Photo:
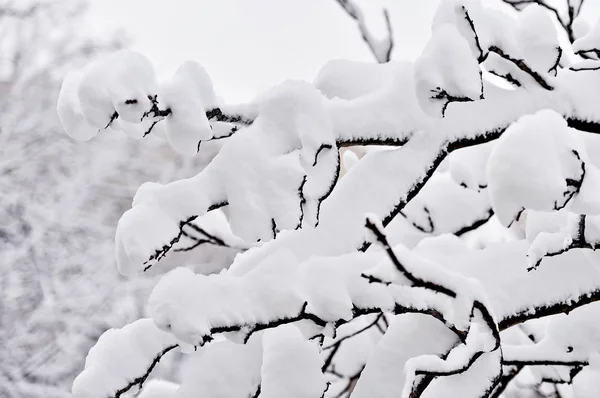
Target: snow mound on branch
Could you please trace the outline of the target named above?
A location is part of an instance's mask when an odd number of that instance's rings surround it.
[[[180,386],[176,384],[165,380],[153,379],[147,382],[143,389],[137,397],[138,398],[172,398],[179,387]]]
[[[338,98],[347,100],[351,100],[371,93],[382,89],[391,83],[394,77],[394,63],[389,63],[381,64],[369,62],[359,62],[340,59],[330,61],[322,67],[314,81],[314,86],[322,92],[322,94],[328,98]]]
[[[520,51],[517,55],[524,58],[529,66],[534,70],[544,73],[548,73],[552,68],[556,69],[560,52],[558,52],[559,44],[556,28],[547,10],[538,4],[531,4],[518,14],[515,36],[516,43]]]
[[[572,24],[573,34],[576,40],[580,39],[589,34],[592,28],[591,24],[587,21],[586,17],[581,14],[575,18]]]
[[[515,18],[496,10],[484,7],[480,0],[450,0],[441,2],[436,12],[433,23],[434,29],[445,24],[453,24],[470,45],[471,52],[475,58],[484,61],[488,56],[491,49],[498,48],[513,59],[524,61],[529,68],[541,75],[556,74],[555,68],[560,53],[557,32],[547,10],[536,4],[530,5]],[[516,74],[521,72],[515,69]]]
[[[365,135],[367,131],[369,137],[377,137],[382,140],[399,141],[407,139],[411,134],[422,129],[434,121],[424,113],[416,100],[414,76],[414,64],[407,62],[392,62],[382,65],[373,66],[372,71],[386,77],[382,86],[371,86],[357,97],[351,100],[334,98],[326,102],[326,109],[332,121],[334,132],[340,142],[348,141],[353,142],[369,141]],[[360,63],[350,62],[347,66],[353,69],[357,66],[361,73],[349,74],[347,84],[356,84],[353,80],[370,79],[370,74],[362,72]],[[319,87],[327,82],[319,82]],[[344,72],[340,71],[342,77]]]
[[[319,349],[315,341],[306,341],[298,329],[292,325],[283,325],[276,328],[265,331],[263,335],[263,359],[261,371],[262,381],[260,395],[266,398],[278,398],[284,396],[294,398],[312,398],[322,395],[327,386],[324,376],[321,371],[322,361],[319,354]]]
[[[108,87],[110,96],[114,110],[119,114],[119,118],[130,123],[139,123],[142,119],[150,104],[148,96],[155,94],[158,90],[154,68],[147,58],[140,54],[129,50],[123,50],[114,55],[114,59],[110,60],[112,68],[108,76],[104,77],[100,75],[96,76],[92,72],[88,78],[99,78],[94,89],[100,91],[100,85],[108,83]]]
[[[507,40],[507,33],[514,29],[515,20],[500,12],[492,12],[487,8],[483,7],[481,1],[477,0],[448,0],[440,2],[436,12],[432,24],[433,29],[444,24],[450,24],[455,25],[462,36],[466,39],[470,46],[472,54],[477,60],[486,55],[488,50],[494,43],[503,42]],[[473,28],[477,33],[476,37]]]
[[[120,130],[130,137],[140,138],[150,133],[158,124],[165,132],[166,138],[174,149],[183,154],[192,155],[196,154],[199,142],[213,138],[212,128],[206,116],[206,110],[216,106],[218,102],[211,79],[203,68],[197,63],[189,61],[181,65],[172,79],[158,84],[153,66],[144,56],[129,50],[122,50],[110,56],[98,59],[76,74],[69,75],[64,81],[57,108],[61,122],[67,133],[75,139],[88,140],[97,134],[98,130],[112,128]]]
[[[414,65],[415,80],[417,97],[420,106],[429,116],[438,117],[443,116],[448,103],[454,101],[470,101],[478,99],[482,94],[482,86],[479,66],[477,61],[472,55],[468,43],[460,34],[455,26],[450,24],[435,26],[432,36],[421,55]]]
[[[534,242],[537,236],[543,233],[548,233],[552,234],[560,232],[566,225],[568,216],[567,212],[563,210],[561,211],[543,212],[532,210],[527,210],[524,214],[526,221],[526,237],[529,242]]]
[[[90,350],[86,359],[85,369],[74,381],[72,391],[75,398],[103,398],[114,395],[118,390],[131,383],[141,375],[146,373],[156,359],[156,355],[176,345],[178,341],[170,334],[159,330],[151,319],[141,319],[120,329],[110,329],[102,335],[94,347]],[[137,388],[133,386],[133,392]]]
[[[600,352],[600,303],[596,302],[576,309],[568,314],[560,314],[550,318],[547,324],[544,338],[542,342],[549,340],[563,352],[574,356],[579,355],[583,355],[588,356],[593,353]]]
[[[527,272],[527,255],[530,244],[525,240],[492,244],[482,250],[469,251],[462,255],[453,255],[446,258],[444,265],[450,270],[458,272],[466,277],[475,278],[482,284],[498,322],[522,314],[530,314],[533,308],[553,306],[562,303],[571,303],[575,298],[597,291],[600,287],[600,271],[596,265],[595,260],[586,258],[582,251],[569,251],[560,256],[548,257],[536,271]],[[568,264],[569,272],[565,273],[565,264]]]
[[[172,79],[163,83],[160,88],[160,103],[166,108],[171,110],[171,114],[165,119],[166,136],[171,146],[179,152],[190,156],[196,154],[199,141],[209,140],[212,136],[212,129],[204,111],[207,107],[205,101],[215,103],[215,96],[211,81],[202,67],[192,62],[186,62],[179,67]]]
[[[600,19],[584,36],[576,40],[573,44],[573,51],[577,53],[580,52],[592,57],[595,59],[600,59],[600,54],[597,52],[600,48]]]
[[[486,352],[475,360],[475,361],[466,371],[453,374],[448,376],[435,378],[422,395],[423,398],[452,398],[456,397],[473,398],[484,396],[494,384],[494,380],[500,375],[502,371],[500,350],[496,350],[491,352]]]
[[[448,329],[443,323],[429,316],[420,314],[406,314],[394,317],[387,331],[373,351],[357,383],[352,396],[356,398],[376,397],[383,398],[395,398],[401,396],[406,382],[406,375],[403,370],[407,361],[414,357],[427,354],[434,355],[442,355],[459,341],[457,336]]]
[[[414,247],[421,239],[446,233],[457,234],[461,235],[472,226],[489,218],[491,207],[487,192],[464,188],[456,183],[449,174],[436,172],[418,194],[405,207],[402,211],[385,229],[391,244],[401,243],[408,247]]]
[[[449,168],[452,178],[457,184],[465,186],[470,189],[479,190],[484,188],[488,185],[486,172],[486,168],[489,157],[496,143],[495,140],[491,142],[464,148],[452,153],[449,158]]]
[[[578,181],[582,179],[582,163],[586,158],[585,148],[580,136],[568,127],[566,122],[557,112],[547,110],[531,115],[523,116],[519,121],[509,127],[499,140],[490,157],[487,169],[490,196],[493,208],[501,222],[505,225],[511,224],[523,209],[532,209],[542,211],[556,210],[565,206],[574,194],[574,187],[567,185],[569,181]]]
[[[296,316],[302,309],[304,302],[294,288],[291,279],[294,273],[290,272],[297,266],[293,258],[287,253],[280,252],[270,258],[243,278],[232,277],[226,273],[215,275],[194,275],[192,271],[184,268],[178,268],[165,275],[154,289],[149,300],[150,313],[159,328],[169,331],[182,340],[195,345],[203,345],[215,328],[223,328],[264,323],[268,323],[274,319]]]
[[[203,215],[213,207],[228,203],[231,228],[234,234],[248,242],[269,241],[281,231],[294,229],[300,226],[315,227],[319,203],[329,192],[337,177],[339,169],[339,158],[331,123],[324,107],[324,98],[319,91],[306,82],[288,81],[264,94],[256,103],[261,112],[252,125],[237,132],[203,171],[194,177],[164,185],[153,183],[143,184],[135,195],[132,208],[124,214],[119,223],[116,236],[117,258],[120,272],[129,275],[152,264],[164,257],[180,237],[181,229],[187,220]]]
[[[354,319],[337,328],[335,332],[335,337],[326,338],[323,343],[323,347],[321,355],[324,360],[331,359],[327,369],[333,369],[337,372],[344,375],[354,375],[360,372],[368,361],[375,347],[384,335],[384,330],[380,325],[384,325],[384,316],[390,320],[392,316],[373,314],[374,315],[362,316]],[[329,380],[332,384],[328,390],[328,394],[339,391],[347,386],[342,382],[335,376],[330,374],[326,371],[325,373]],[[375,321],[378,326],[373,326]]]
[[[249,397],[253,396],[261,381],[260,373],[262,361],[262,335],[255,335],[245,344],[237,344],[230,341],[224,341],[213,343],[189,355],[190,359],[184,366],[181,385],[172,398],[221,397]]]
[[[598,396],[598,392],[600,388],[600,369],[596,368],[589,367],[585,367],[573,380],[573,386],[574,398],[595,398]]]
[[[360,275],[373,266],[373,262],[380,258],[382,252],[370,257],[361,253],[353,253],[340,257],[316,259],[298,265],[296,259],[288,251],[275,253],[241,278],[226,270],[217,275],[194,275],[192,271],[184,268],[175,269],[164,276],[154,289],[149,299],[150,313],[158,326],[173,333],[177,338],[195,345],[201,345],[214,333],[224,329],[248,334],[255,325],[268,324],[277,320],[301,317],[305,313],[313,314],[328,322],[352,319],[354,306],[385,309],[391,312],[395,300],[382,284],[371,283]],[[323,277],[331,276],[325,287]],[[240,331],[241,326],[247,327]]]
[[[589,161],[586,162],[585,178],[584,178],[578,193],[574,199],[570,210],[574,212],[582,214],[595,215],[600,213],[600,202],[598,199],[600,196],[600,169],[593,163],[597,154],[590,155],[589,149],[588,151]],[[586,150],[589,148],[586,144]]]
[[[133,122],[139,122],[143,114],[150,106],[149,96],[155,95],[157,90],[153,67],[145,57],[135,52],[128,50],[121,50],[111,56],[97,60],[86,67],[78,89],[78,94],[83,114],[88,123],[99,129],[104,128],[109,125],[115,112],[122,112],[126,121]]]

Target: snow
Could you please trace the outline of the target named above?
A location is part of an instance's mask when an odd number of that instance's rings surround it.
[[[560,232],[567,222],[568,215],[566,211],[550,212],[541,212],[533,210],[528,210],[523,213],[526,223],[526,237],[528,241],[533,243],[536,239],[537,236],[544,232],[552,234]]]
[[[599,388],[600,388],[599,382],[600,378],[600,371],[596,370],[586,367],[574,378],[573,382],[574,398],[592,398],[596,396]]]
[[[340,59],[330,61],[322,67],[313,83],[315,87],[319,89],[323,95],[329,98],[338,98],[346,100],[352,100],[383,89],[387,86],[392,83],[394,76],[395,63],[391,62],[380,64],[368,62],[359,62]]]
[[[427,388],[422,396],[429,398],[449,398],[457,396],[468,398],[476,398],[480,397],[489,391],[494,381],[502,372],[500,364],[501,354],[498,350],[481,355],[465,372],[434,379],[429,388]]]
[[[574,212],[585,214],[596,214],[600,213],[600,205],[596,199],[600,196],[600,171],[597,166],[593,163],[595,159],[598,159],[596,154],[589,153],[589,161],[586,162],[586,174],[578,194],[574,199],[571,209]],[[588,149],[589,145],[586,145],[586,149]]]
[[[482,250],[467,253],[462,256],[449,257],[446,261],[446,266],[478,280],[483,285],[498,322],[521,313],[530,313],[534,307],[541,307],[571,301],[595,292],[600,284],[600,273],[593,260],[586,258],[581,251],[570,251],[558,257],[548,257],[538,269],[527,273],[527,253],[530,243],[522,240],[518,241],[490,245]],[[427,253],[418,251],[422,256]],[[564,264],[569,264],[567,269]]]
[[[391,74],[390,78],[391,82],[350,100],[335,98],[325,103],[338,142],[354,142],[363,140],[376,139],[381,141],[392,140],[396,141],[406,139],[412,133],[425,127],[431,122],[421,109],[416,101],[413,65],[408,62],[397,62],[393,61],[388,64],[378,66],[366,71],[387,76]],[[349,75],[348,84],[354,86],[354,78],[369,79],[373,78],[366,74]],[[319,82],[318,88],[322,87],[326,82]],[[402,112],[397,111],[402,108]]]
[[[247,344],[237,344],[230,341],[224,341],[212,343],[189,355],[190,359],[185,365],[182,375],[182,384],[171,398],[191,398],[201,396],[211,397],[220,396],[253,396],[261,381],[262,347],[262,336],[256,335],[251,338]]]
[[[140,398],[168,398],[172,397],[179,387],[179,385],[165,380],[153,379],[147,383],[138,396]]]
[[[560,314],[549,319],[546,327],[545,334],[541,341],[533,345],[521,346],[504,345],[503,349],[505,361],[553,361],[566,362],[575,361],[590,363],[592,356],[600,352],[599,313],[600,307],[598,303],[592,303],[576,309],[568,315]]]
[[[326,338],[323,343],[323,348],[321,352],[321,356],[325,361],[332,356],[331,362],[324,373],[332,384],[339,382],[339,374],[350,376],[361,372],[367,362],[375,347],[379,342],[384,334],[386,329],[385,325],[392,316],[388,316],[384,321],[383,315],[377,314],[372,314],[358,317],[338,327],[335,332],[335,337]],[[328,393],[332,393],[336,386],[332,385]],[[377,321],[376,326],[372,324]],[[332,374],[334,370],[336,374]]]
[[[414,67],[417,98],[419,105],[429,115],[435,117],[443,117],[447,104],[452,101],[448,96],[471,100],[476,100],[483,94],[480,71],[477,60],[472,56],[468,43],[460,34],[456,27],[451,24],[436,25],[432,36],[419,59],[415,63]]]
[[[110,125],[138,138],[155,122],[161,125],[172,148],[193,156],[201,143],[230,134],[211,163],[194,177],[165,184],[143,183],[118,225],[115,241],[118,267],[125,276],[148,270],[166,272],[151,294],[148,307],[152,318],[104,335],[88,357],[86,368],[73,385],[75,397],[109,395],[144,373],[159,353],[176,344],[197,348],[192,365],[174,396],[257,396],[287,396],[308,397],[329,396],[353,387],[352,396],[408,396],[426,373],[439,374],[425,391],[423,397],[481,397],[493,388],[506,362],[574,360],[591,364],[595,373],[599,346],[597,306],[591,303],[561,316],[600,291],[600,270],[594,250],[600,241],[599,172],[593,140],[568,125],[592,128],[600,117],[597,72],[559,68],[556,31],[546,9],[530,5],[515,18],[483,7],[478,0],[447,0],[440,5],[426,50],[416,63],[392,62],[382,66],[334,60],[321,71],[314,84],[289,80],[267,91],[251,103],[233,107],[217,97],[208,74],[196,63],[186,63],[152,96],[153,73],[144,59],[131,54],[113,66],[111,59],[93,64],[81,77],[66,81],[58,108],[62,121],[74,137],[92,137],[86,123],[103,130],[117,108],[119,115]],[[220,231],[242,251],[230,267],[212,275],[203,263],[179,268],[171,254],[190,238],[185,231],[224,205],[228,226]],[[566,379],[569,375],[564,368],[527,369],[518,380],[531,388],[546,376]],[[368,144],[398,146],[390,150],[370,150],[365,156],[343,155],[347,173],[340,179],[340,147]],[[482,80],[481,62],[486,70],[510,74],[519,81],[509,90]],[[208,119],[207,112],[214,107],[243,120],[232,124]],[[354,335],[382,314],[393,321],[386,333],[380,325]],[[585,371],[573,390],[585,398],[591,377]],[[526,323],[521,331],[510,328],[531,318],[548,316],[547,321]],[[362,14],[355,9],[359,29],[366,31]],[[579,237],[580,213],[585,215],[585,232]],[[111,80],[128,83],[107,92]],[[129,79],[132,64],[144,72]],[[118,359],[119,365],[107,370],[109,359]],[[571,248],[574,241],[588,248]],[[341,356],[327,360],[337,349]],[[123,103],[129,95],[137,102]]]
[[[491,153],[496,144],[496,140],[490,142],[475,146],[464,148],[454,152],[449,157],[449,170],[453,180],[458,184],[464,184],[469,189],[479,190],[488,186],[486,167]]]
[[[596,215],[591,216],[587,215],[585,219],[585,229],[584,233],[585,241],[591,244],[595,248],[599,246],[600,240],[600,216]]]
[[[89,65],[85,69],[77,91],[83,114],[87,122],[96,128],[102,129],[109,125],[115,111],[122,112],[125,120],[131,122],[140,121],[143,113],[150,104],[146,96],[156,94],[156,83],[154,79],[154,72],[152,66],[146,58],[139,54],[129,50],[121,50],[108,57],[99,59]],[[131,104],[127,100],[133,100],[136,102]]]
[[[263,335],[263,360],[261,370],[262,381],[261,386],[261,396],[268,398],[278,398],[284,396],[299,398],[310,398],[322,395],[326,388],[325,378],[321,371],[322,361],[319,355],[319,349],[315,341],[306,341],[298,329],[292,325],[284,325],[267,331]]]
[[[112,68],[105,82],[99,81],[95,84],[108,84],[109,93],[114,110],[119,114],[119,118],[130,123],[138,123],[142,120],[144,113],[150,108],[150,103],[148,97],[156,94],[158,90],[154,68],[148,59],[142,55],[128,50],[122,50],[114,55],[114,57],[110,62],[114,65],[108,65]]]
[[[72,393],[75,398],[88,398],[112,396],[119,390],[145,372],[155,359],[155,355],[178,344],[171,334],[158,330],[151,319],[141,319],[120,329],[112,329],[104,333],[88,354],[84,371],[77,377],[73,383]],[[137,391],[134,386],[132,391]]]
[[[205,113],[206,106],[202,95],[207,96],[206,90],[213,89],[210,81],[206,81],[204,70],[195,64],[187,62],[181,65],[174,75],[172,79],[162,83],[160,90],[160,102],[167,109],[171,109],[171,114],[165,119],[166,137],[172,147],[182,154],[193,155],[197,152],[198,142],[209,140],[212,136],[211,127]],[[207,101],[214,101],[213,98],[208,97]]]
[[[595,59],[599,58],[597,54],[594,54],[594,50],[598,50],[600,46],[600,21],[597,21],[593,27],[584,35],[576,40],[573,44],[573,50],[575,53],[582,52],[587,54]]]
[[[408,247],[412,247],[425,237],[439,235],[445,233],[453,233],[460,234],[480,220],[487,220],[490,216],[491,208],[487,192],[464,188],[456,183],[449,173],[436,172],[417,195],[387,227],[387,231],[392,243],[402,243]]]
[[[400,396],[407,382],[404,366],[409,359],[425,354],[438,355],[444,354],[457,343],[457,337],[439,321],[429,316],[418,314],[408,314],[394,317],[388,330],[374,350],[356,386],[352,396],[356,398],[370,397],[387,398]]]
[[[539,4],[531,4],[519,13],[517,20],[518,27],[515,33],[521,53],[524,57],[530,67],[537,71],[548,73],[555,66],[557,62],[559,43],[555,26],[547,10]]]
[[[482,131],[497,132],[520,115],[549,107],[568,117],[575,106],[583,118],[596,111],[586,105],[595,101],[579,72],[559,73],[556,82],[561,88],[553,91],[532,87],[528,89],[497,93],[486,99],[449,107],[443,120],[428,118],[415,102],[414,66],[408,63],[391,63],[387,68],[393,70],[393,84],[349,100],[335,98],[328,100],[318,95],[307,83],[289,82],[275,89],[246,110],[260,114],[252,126],[242,129],[224,145],[223,151],[207,169],[187,184],[173,184],[164,189],[164,200],[157,197],[152,206],[152,214],[163,212],[174,215],[169,231],[190,217],[202,215],[212,205],[230,202],[234,231],[249,241],[272,239],[272,219],[276,218],[276,230],[295,228],[300,221],[298,215],[302,200],[297,194],[304,171],[308,176],[306,184],[307,201],[304,207],[307,227],[316,225],[318,199],[326,195],[336,176],[338,164],[335,150],[320,151],[316,169],[310,166],[321,145],[330,145],[334,142],[387,141],[400,142],[413,137],[404,147],[389,153],[378,153],[367,156],[341,180],[321,209],[334,208],[332,220],[345,220],[335,227],[336,232],[324,232],[325,236],[338,235],[346,248],[360,244],[363,233],[359,227],[364,210],[377,212],[380,217],[385,217],[407,190],[423,177],[441,155],[448,139],[457,140],[473,137]],[[119,257],[119,264],[130,263],[132,272],[146,268],[143,263],[158,249],[169,243],[177,235],[162,234],[154,238],[131,227],[119,228],[120,241],[130,240],[124,235],[137,235],[148,243],[145,255],[141,252]],[[421,178],[409,171],[401,178],[406,181],[391,189],[378,183],[387,181],[383,173],[376,179],[364,177],[374,173],[374,168],[381,170],[420,170]],[[249,144],[267,151],[276,159],[274,164],[246,150]],[[287,182],[280,191],[260,177],[265,168],[273,172],[267,176]],[[370,192],[385,192],[371,209],[357,210],[370,202]],[[186,198],[190,205],[171,204],[166,196]],[[133,220],[148,218],[143,208],[133,210],[140,215],[127,217]],[[391,162],[382,168],[373,164],[382,162],[383,158],[397,158],[395,166]],[[329,210],[321,212],[320,228],[326,228]],[[251,189],[255,205],[250,206],[240,199],[248,195]],[[283,114],[299,112],[297,116],[277,117],[279,111]],[[244,174],[234,164],[252,164],[253,168],[243,166]],[[250,222],[239,221],[241,214],[250,217]],[[355,197],[352,205],[342,198]],[[274,214],[266,209],[276,203]],[[288,108],[296,101],[303,106]],[[352,186],[360,186],[361,192],[357,192]],[[268,194],[262,195],[259,188],[266,190]],[[336,250],[337,244],[332,244],[330,250]],[[136,220],[122,225],[135,225]],[[364,181],[359,185],[354,184],[358,179]],[[312,120],[322,120],[316,125]],[[400,151],[403,156],[393,156]],[[329,122],[333,133],[328,131]],[[501,107],[505,112],[496,112]],[[353,238],[345,234],[356,234]]]
[[[592,27],[585,17],[580,16],[576,18],[575,19],[572,26],[573,28],[573,32],[575,39],[579,39],[589,34]]]
[[[581,163],[574,151],[581,156],[585,156],[582,139],[569,128],[560,115],[552,111],[540,111],[534,115],[524,116],[516,123],[510,126],[498,141],[490,156],[487,171],[491,201],[495,212],[504,225],[508,225],[515,220],[522,209],[548,211],[562,207],[569,201],[567,179],[580,180],[582,175]]]
[[[194,345],[203,345],[214,329],[265,323],[280,318],[290,318],[299,314],[304,302],[298,293],[294,294],[290,280],[293,276],[288,269],[296,264],[289,253],[281,253],[242,278],[233,277],[224,273],[216,275],[194,275],[192,271],[184,268],[178,268],[165,275],[154,289],[149,299],[150,313],[160,329],[168,330],[180,339]],[[227,297],[227,300],[214,300],[220,296]]]
[[[538,262],[545,258],[547,254],[554,255],[573,248],[571,246],[574,242],[582,240],[589,245],[586,249],[597,249],[600,238],[600,216],[586,216],[584,222],[583,236],[580,236],[580,214],[569,213],[558,231],[550,233],[548,232],[542,232],[537,236],[531,245],[528,254],[528,259],[531,267],[535,267]]]
[[[383,285],[370,283],[360,274],[373,266],[373,262],[384,253],[369,256],[359,253],[352,253],[342,257],[315,259],[299,266],[290,252],[282,252],[242,277],[231,275],[226,270],[217,275],[195,275],[189,269],[179,268],[166,274],[152,292],[149,302],[152,317],[160,328],[171,332],[180,339],[194,345],[200,345],[214,333],[223,328],[239,329],[239,325],[251,327],[285,319],[292,319],[298,316],[306,303],[305,311],[329,322],[353,319],[353,307],[368,308],[381,308],[387,311],[393,310],[395,304],[392,293]],[[327,285],[322,284],[323,277],[328,279]],[[223,294],[228,300],[219,300]],[[338,294],[332,297],[331,291]]]

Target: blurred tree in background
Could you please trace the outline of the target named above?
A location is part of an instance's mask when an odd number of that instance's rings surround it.
[[[206,162],[206,156],[184,161],[158,139],[142,147],[114,132],[106,131],[92,145],[77,143],[63,134],[56,113],[56,101],[65,70],[75,68],[100,52],[107,52],[123,47],[122,35],[102,39],[84,37],[82,26],[87,4],[74,0],[43,1],[0,0],[0,323],[0,398],[69,396],[72,380],[82,367],[86,352],[107,328],[121,325],[141,316],[151,280],[126,280],[117,273],[114,264],[114,231],[118,218],[131,204],[131,197],[140,183],[149,180],[167,181],[186,176]]]

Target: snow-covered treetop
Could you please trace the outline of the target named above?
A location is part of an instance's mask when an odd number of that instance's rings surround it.
[[[76,397],[117,397],[142,386],[161,357],[176,348],[197,357],[180,387],[168,390],[167,396],[319,396],[496,397],[516,387],[510,383],[519,376],[530,390],[543,383],[575,382],[576,397],[586,397],[590,381],[599,376],[597,324],[600,277],[595,249],[600,245],[600,141],[600,76],[598,28],[576,37],[574,25],[582,6],[568,0],[568,16],[542,2],[507,2],[519,11],[515,15],[484,7],[479,0],[442,1],[433,20],[431,39],[417,61],[374,64],[334,61],[324,67],[313,83],[287,80],[248,103],[232,105],[217,96],[207,72],[195,62],[184,63],[169,81],[158,81],[149,60],[129,50],[95,62],[65,79],[58,103],[59,116],[68,135],[85,141],[108,129],[120,130],[131,137],[162,136],[182,154],[195,155],[207,141],[224,140],[221,151],[200,174],[168,184],[143,183],[116,231],[116,254],[120,273],[128,275],[159,269],[172,256],[196,219],[225,205],[232,234],[253,248],[237,256],[230,268],[211,276],[182,267],[165,274],[148,300],[151,318],[106,333],[91,352],[72,390]],[[353,19],[379,62],[388,60],[393,46],[391,39],[377,40],[368,31],[360,11],[352,1],[338,1]],[[393,150],[373,150],[362,158],[344,154],[347,172],[340,179],[340,148],[360,146],[392,146]],[[570,44],[561,44],[553,17],[566,31]],[[561,46],[571,45],[580,61],[568,59]],[[504,241],[487,244],[484,227]],[[479,248],[458,237],[479,234]],[[361,338],[363,350],[343,349]]]

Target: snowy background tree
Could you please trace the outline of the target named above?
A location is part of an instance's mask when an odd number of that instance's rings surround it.
[[[127,280],[114,271],[114,228],[119,217],[130,205],[130,198],[141,183],[148,180],[168,181],[186,176],[206,162],[208,158],[184,159],[158,140],[146,141],[143,148],[119,134],[106,134],[91,144],[80,144],[64,135],[56,113],[56,103],[65,71],[82,66],[92,57],[113,52],[124,44],[116,33],[103,39],[82,34],[87,5],[79,1],[19,1],[0,2],[0,24],[2,57],[0,61],[0,183],[2,190],[0,197],[0,266],[3,272],[0,281],[0,396],[4,398],[39,397],[69,397],[72,381],[84,365],[85,354],[103,332],[111,327],[121,326],[144,315],[146,297],[155,281],[150,277]],[[218,267],[229,264],[236,250],[212,244],[201,251],[204,263],[211,261]],[[219,215],[214,213],[212,227],[218,226]]]
[[[595,250],[600,244],[600,163],[598,134],[600,130],[600,23],[588,29],[580,16],[583,2],[506,1],[504,12],[475,0],[443,0],[433,20],[431,39],[416,62],[388,62],[394,44],[390,37],[380,39],[370,34],[359,7],[352,2],[339,0],[380,64],[333,61],[325,66],[313,82],[287,81],[245,104],[230,104],[217,96],[207,73],[195,62],[184,63],[170,80],[159,82],[150,63],[141,55],[127,50],[99,59],[64,79],[57,106],[62,125],[70,136],[83,141],[120,131],[134,138],[164,137],[173,148],[186,156],[201,155],[221,142],[217,156],[197,175],[167,184],[145,183],[137,190],[132,206],[119,220],[115,240],[119,271],[127,276],[168,271],[155,286],[149,300],[150,317],[104,333],[87,357],[85,368],[72,385],[75,397],[119,397],[139,391],[163,357],[177,351],[189,354],[181,384],[157,383],[146,386],[146,396],[445,397],[597,396],[600,386],[599,263]],[[200,260],[194,252],[208,244],[241,252],[230,266]],[[202,221],[218,213],[220,230],[207,232]],[[351,150],[340,156],[341,148],[368,147],[365,157]],[[340,178],[342,161],[347,174]]]

